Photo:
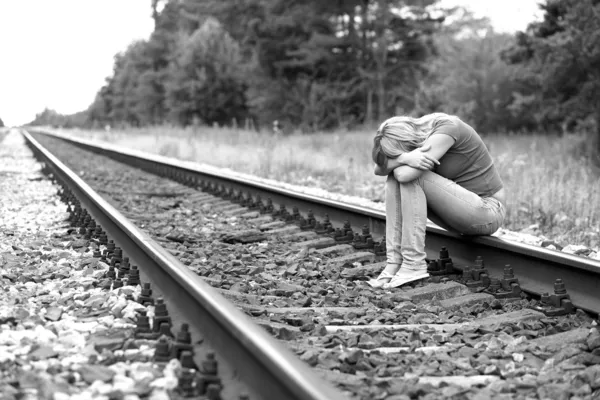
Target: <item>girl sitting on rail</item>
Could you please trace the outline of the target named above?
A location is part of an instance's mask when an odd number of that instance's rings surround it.
[[[388,176],[386,184],[386,231],[387,265],[378,277],[369,281],[370,286],[389,288],[396,287],[428,277],[425,248],[426,218],[449,231],[466,235],[490,235],[499,228],[505,218],[505,195],[502,182],[485,145],[475,130],[457,117],[441,113],[434,113],[418,118],[399,116],[390,118],[381,124],[375,136],[372,157],[376,164],[375,175]]]

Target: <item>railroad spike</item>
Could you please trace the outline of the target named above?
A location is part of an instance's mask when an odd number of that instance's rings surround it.
[[[479,289],[488,287],[490,283],[490,279],[489,274],[487,270],[484,266],[483,260],[481,256],[477,256],[474,265],[463,268],[463,276],[462,276],[466,286],[473,290],[477,290]]]
[[[165,322],[171,325],[171,317],[169,316],[167,308],[163,298],[159,297],[155,302],[155,315],[153,319],[153,331],[158,332],[160,328],[160,324]]]
[[[138,302],[143,305],[152,305],[154,304],[154,300],[152,297],[152,293],[151,284],[148,282],[144,282],[142,286],[141,292],[137,299]]]
[[[565,285],[562,279],[556,279],[554,286],[554,294],[545,293],[541,296],[540,304],[536,309],[543,312],[546,316],[557,316],[566,315],[575,312],[575,309],[570,298],[570,295],[567,293]]]
[[[522,289],[521,291],[520,285],[517,278],[514,276],[514,272],[511,266],[507,264],[504,269],[503,277],[499,280],[501,287],[495,292],[495,296],[500,299],[517,299],[521,297]]]

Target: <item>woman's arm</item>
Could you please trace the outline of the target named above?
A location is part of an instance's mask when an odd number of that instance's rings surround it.
[[[393,159],[389,160],[385,157],[386,165],[383,167],[376,165],[375,170],[375,175],[387,176],[395,169],[403,165],[407,165],[416,169],[425,170],[432,170],[435,165],[439,165],[438,159],[428,152],[431,148],[431,143],[427,143],[420,147],[407,153],[404,153]]]
[[[405,154],[401,154],[401,155],[395,158],[391,159],[386,157],[385,165],[383,168],[376,164],[374,174],[380,176],[386,176],[390,174],[394,169],[405,164],[402,162],[402,158]]]
[[[437,134],[429,137],[424,143],[423,148],[428,145],[432,147],[425,153],[438,160],[448,151],[455,141],[451,136],[444,134]],[[393,170],[394,176],[397,181],[401,183],[405,183],[410,182],[418,178],[424,171],[424,170],[405,165],[401,165]]]

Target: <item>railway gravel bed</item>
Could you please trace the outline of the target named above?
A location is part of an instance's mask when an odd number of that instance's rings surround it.
[[[133,334],[140,312],[151,318],[155,313],[155,307],[131,300],[141,293],[139,286],[107,287],[104,277],[110,266],[93,257],[93,252],[106,249],[82,238],[67,222],[66,206],[59,198],[59,186],[46,178],[18,131],[11,131],[0,145],[0,295],[0,399],[122,399],[133,400],[141,398],[162,399],[182,398],[178,385],[181,363],[176,359],[166,363],[154,363],[156,340],[136,338]]]
[[[443,279],[389,291],[371,289],[363,281],[381,270],[382,257],[370,252],[358,251],[348,244],[339,245],[331,238],[316,234],[191,188],[130,167],[56,140],[40,136],[38,140],[74,170],[110,202],[188,266],[298,354],[300,358],[352,397],[364,399],[449,398],[590,398],[598,394],[600,384],[600,337],[594,320],[582,312],[553,317],[534,310],[538,302],[521,296],[501,301],[488,293],[473,291],[458,281]]]

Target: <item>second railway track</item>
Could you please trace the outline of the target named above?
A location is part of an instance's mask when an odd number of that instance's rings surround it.
[[[302,195],[288,196],[284,190],[201,173],[182,166],[163,164],[102,148],[91,154],[89,144],[75,144],[36,133],[37,139],[78,173],[99,193],[191,270],[213,286],[325,378],[356,398],[456,397],[467,398],[483,394],[511,394],[519,398],[555,398],[553,390],[564,390],[569,395],[592,395],[600,384],[588,371],[600,360],[600,338],[591,318],[574,307],[597,313],[600,309],[598,290],[600,263],[487,238],[464,242],[463,238],[428,228],[428,253],[437,276],[428,283],[398,290],[373,290],[364,284],[364,278],[379,272],[384,257],[375,244],[381,239],[384,223],[378,213]],[[341,228],[337,238],[317,233],[326,230],[306,217],[309,208],[320,221],[327,213],[334,227]],[[269,197],[275,209],[259,211],[256,195],[261,195],[264,210]],[[279,213],[281,203],[290,209]],[[157,173],[153,175],[125,164]],[[106,162],[106,155],[118,161]],[[571,385],[576,376],[581,382]],[[565,282],[570,298],[564,291]]]

